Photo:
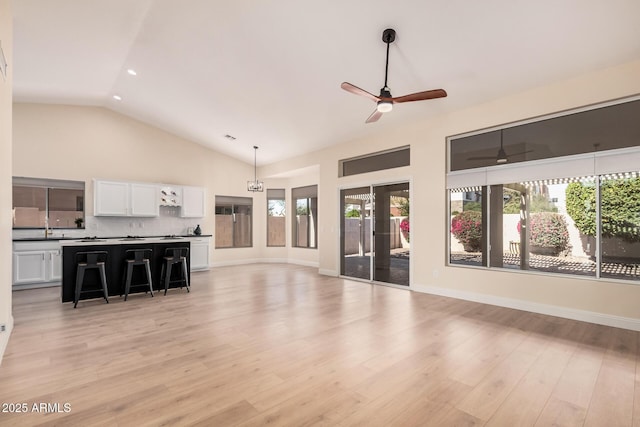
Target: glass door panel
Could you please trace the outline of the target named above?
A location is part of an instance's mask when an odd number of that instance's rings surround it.
[[[341,261],[341,275],[349,277],[371,280],[371,190],[369,186],[349,189],[341,190]]]
[[[410,236],[409,209],[409,182],[394,184],[373,186],[374,238],[373,281],[409,286]]]

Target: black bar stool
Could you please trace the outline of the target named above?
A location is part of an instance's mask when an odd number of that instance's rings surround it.
[[[188,278],[187,259],[189,248],[184,247],[180,248],[167,248],[165,251],[165,255],[163,258],[163,262],[161,270],[161,281],[164,281],[164,295],[166,295],[170,283],[184,282],[188,293],[190,290]],[[171,280],[172,265],[177,264],[181,266],[181,278],[179,279]]]
[[[147,249],[130,249],[125,251],[125,262],[126,266],[125,273],[126,277],[125,282],[125,286],[124,301],[127,301],[128,294],[130,290],[133,272],[135,266],[144,266],[147,280],[147,283],[139,284],[133,286],[148,286],[152,297],[153,297],[152,276],[151,278],[150,260],[153,250],[149,248]]]
[[[81,294],[82,292],[95,292],[97,289],[85,290],[83,291],[83,284],[86,271],[92,269],[98,269],[100,280],[104,297],[107,303],[109,303],[108,296],[107,284],[105,266],[108,254],[107,251],[84,251],[82,252],[77,252],[75,256],[77,269],[75,289],[74,308],[76,308]]]

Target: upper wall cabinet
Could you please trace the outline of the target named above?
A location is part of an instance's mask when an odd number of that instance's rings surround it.
[[[156,185],[152,184],[130,183],[130,215],[140,217],[152,217],[159,216],[159,211],[158,196],[159,190]]]
[[[94,180],[94,216],[121,216],[152,217],[159,216],[158,191],[158,186],[153,184],[118,182],[112,181]]]
[[[200,218],[205,216],[206,212],[205,193],[205,189],[201,187],[190,187],[184,186],[182,189],[182,200],[181,217],[187,217]]]

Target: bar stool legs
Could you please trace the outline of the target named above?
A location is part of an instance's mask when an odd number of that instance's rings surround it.
[[[164,283],[164,296],[167,293],[170,283],[184,282],[187,292],[190,292],[190,287],[189,285],[187,263],[188,248],[170,248],[166,249],[161,270],[161,279]],[[171,281],[172,266],[178,263],[181,267],[181,279]]]
[[[131,249],[126,251],[125,252],[126,273],[125,286],[125,296],[124,300],[126,301],[130,290],[133,272],[135,266],[144,266],[147,280],[147,283],[141,285],[148,285],[152,298],[153,296],[153,289],[151,272],[150,267],[150,258],[152,253],[152,249]]]
[[[77,268],[75,288],[74,308],[76,308],[81,294],[83,290],[84,279],[86,271],[90,269],[98,269],[102,289],[105,301],[109,304],[108,296],[108,292],[105,267],[107,256],[107,251],[93,251],[91,252],[78,252],[76,255],[76,262]]]
[[[145,272],[147,276],[147,283],[144,283],[140,286],[149,285],[149,291],[153,298],[153,282],[151,279],[151,270],[150,261],[153,250],[151,249],[129,249],[125,251],[126,277],[124,287],[124,300],[126,301],[131,289],[131,279],[133,276],[133,270],[136,265],[143,265],[145,268]]]

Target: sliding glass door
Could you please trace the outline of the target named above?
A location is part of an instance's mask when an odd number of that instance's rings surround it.
[[[409,212],[409,182],[353,188],[341,190],[341,275],[354,278],[405,286],[409,286],[410,235]]]

